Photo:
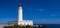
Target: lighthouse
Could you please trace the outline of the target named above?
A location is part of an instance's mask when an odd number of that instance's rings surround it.
[[[33,25],[33,21],[31,20],[23,20],[23,13],[22,4],[18,4],[18,12],[17,12],[18,14],[18,18],[17,19],[19,20],[15,21],[9,21],[9,24],[12,24],[23,25],[21,26],[26,25]]]
[[[22,12],[22,5],[20,3],[18,6],[18,25],[20,25],[20,23],[23,19],[23,18],[22,15],[23,17]]]
[[[23,13],[22,4],[19,4],[18,7],[18,25],[33,25],[33,21],[31,20],[23,20]]]

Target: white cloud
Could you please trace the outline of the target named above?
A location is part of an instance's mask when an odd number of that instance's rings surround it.
[[[44,9],[40,9],[40,11],[44,11]]]
[[[52,16],[60,16],[60,15],[54,14],[49,15]]]

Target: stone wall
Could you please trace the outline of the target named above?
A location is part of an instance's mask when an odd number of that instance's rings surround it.
[[[0,28],[3,28],[3,26],[0,26]]]

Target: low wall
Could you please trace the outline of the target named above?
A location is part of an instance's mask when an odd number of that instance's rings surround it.
[[[5,26],[0,26],[0,28],[3,28]]]

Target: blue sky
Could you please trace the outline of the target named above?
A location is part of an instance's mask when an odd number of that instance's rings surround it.
[[[22,0],[22,3],[23,7],[22,5],[23,9],[23,16],[24,20],[33,20],[34,22],[34,24],[60,24],[60,0]],[[0,23],[7,23],[9,21],[13,20],[17,20],[17,16],[18,4],[20,2],[17,2],[21,0],[0,0]]]

